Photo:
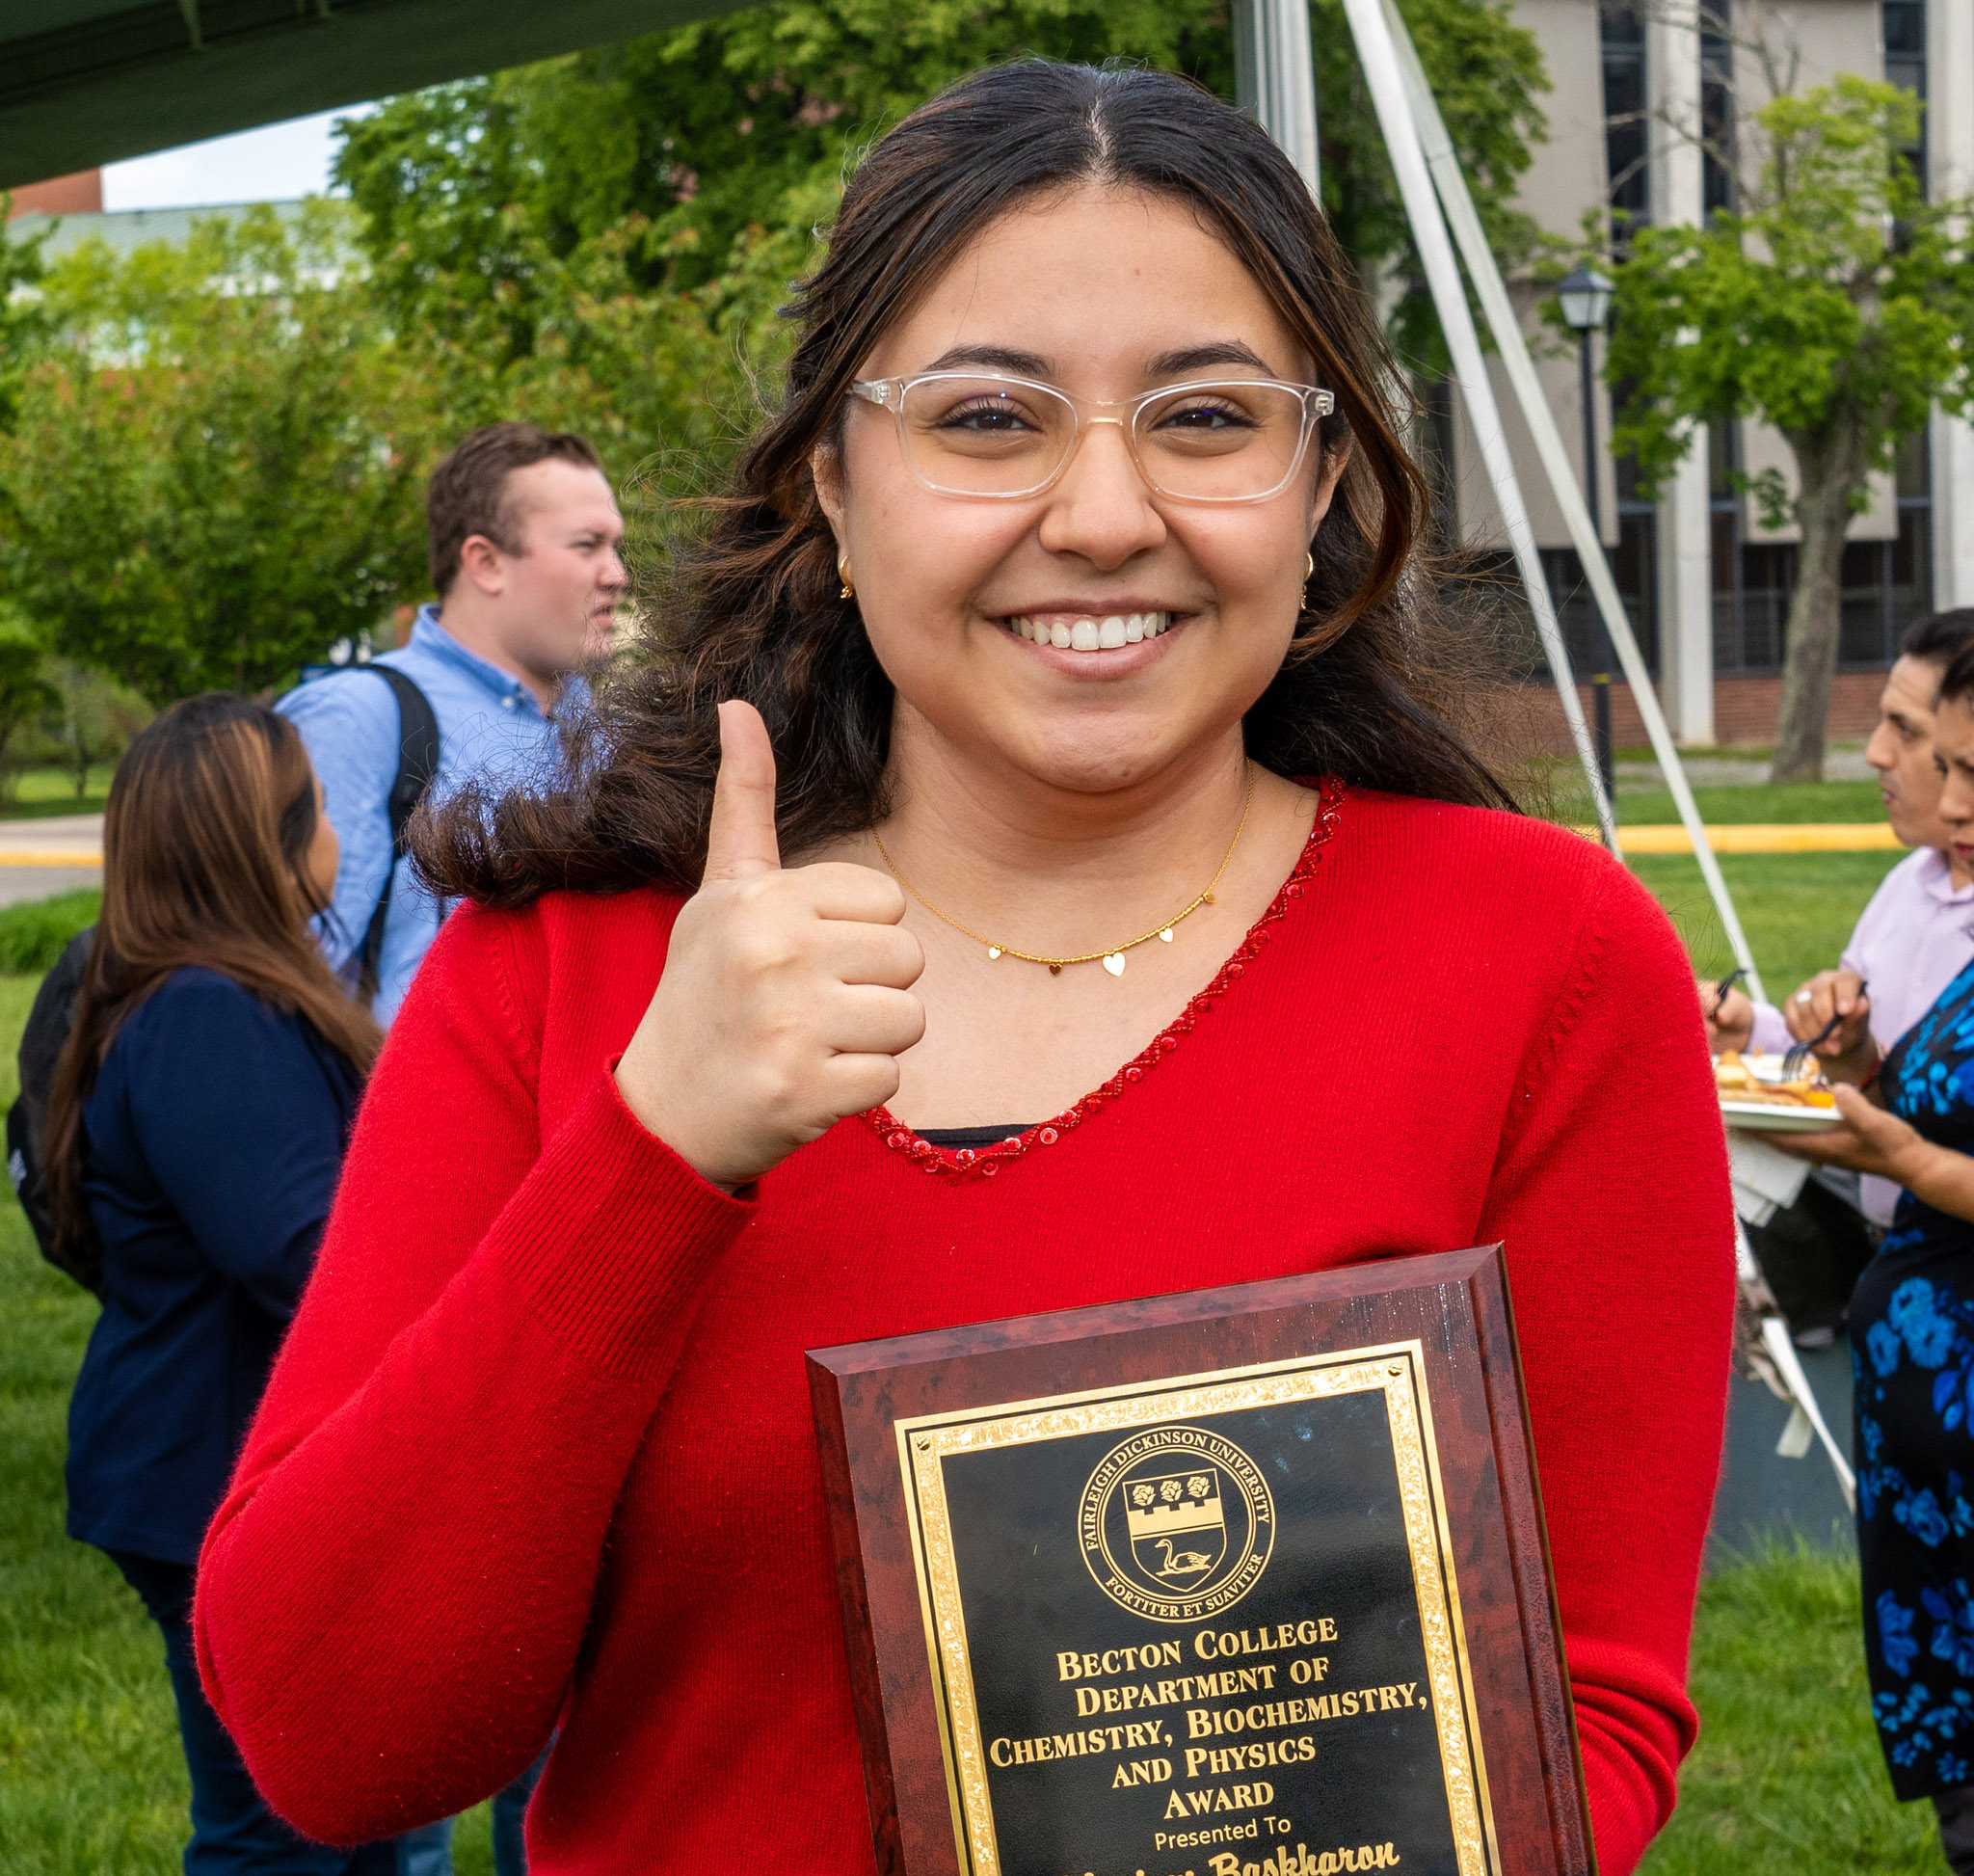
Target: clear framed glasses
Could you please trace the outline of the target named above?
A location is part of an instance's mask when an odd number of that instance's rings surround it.
[[[1160,388],[1124,401],[1084,401],[1047,384],[996,373],[944,371],[854,383],[853,394],[894,413],[906,463],[920,482],[938,493],[975,498],[1012,499],[1041,495],[1064,473],[1085,430],[1107,423],[1120,426],[1141,477],[1159,495],[1187,502],[1260,502],[1283,491],[1301,465],[1316,422],[1335,410],[1334,393],[1312,386],[1255,379],[1205,380]]]

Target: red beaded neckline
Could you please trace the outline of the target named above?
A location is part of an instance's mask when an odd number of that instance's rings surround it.
[[[1180,1041],[1241,976],[1268,940],[1269,930],[1301,896],[1339,822],[1346,790],[1334,777],[1320,783],[1316,819],[1295,866],[1271,901],[1214,977],[1140,1054],[1099,1087],[1052,1119],[986,1148],[946,1149],[915,1135],[883,1106],[867,1111],[860,1116],[888,1148],[917,1163],[926,1173],[955,1182],[996,1176],[1002,1167],[1039,1148],[1051,1147],[1107,1105],[1124,1096],[1167,1056],[1178,1049]]]

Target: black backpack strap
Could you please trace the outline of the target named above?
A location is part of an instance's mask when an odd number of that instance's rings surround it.
[[[20,1093],[5,1116],[9,1176],[44,1258],[96,1295],[103,1296],[103,1248],[93,1219],[86,1212],[78,1241],[61,1246],[48,1201],[44,1138],[48,1104],[58,1067],[72,1030],[75,1005],[93,941],[93,925],[73,936],[39,988],[20,1041],[17,1057]]]
[[[379,663],[344,667],[354,671],[367,671],[385,680],[395,695],[400,718],[399,764],[386,803],[391,839],[391,856],[380,896],[360,946],[359,1000],[366,1009],[371,1006],[379,990],[379,965],[397,865],[407,851],[406,830],[411,817],[435,777],[439,762],[440,742],[437,718],[423,690],[400,670]]]

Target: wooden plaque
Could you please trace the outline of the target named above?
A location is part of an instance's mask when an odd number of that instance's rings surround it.
[[[1506,1282],[1498,1246],[812,1352],[808,1356],[879,1869],[889,1876],[1311,1876],[1391,1866],[1409,1876],[1578,1876],[1594,1866]]]

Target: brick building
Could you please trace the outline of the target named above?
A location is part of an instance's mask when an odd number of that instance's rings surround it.
[[[1974,193],[1974,0],[1515,0],[1515,15],[1541,42],[1555,89],[1544,101],[1551,128],[1526,178],[1520,203],[1548,231],[1575,238],[1586,213],[1605,201],[1654,223],[1695,223],[1731,201],[1735,178],[1707,147],[1730,144],[1736,108],[1751,111],[1769,95],[1747,43],[1760,35],[1794,51],[1802,87],[1847,72],[1890,79],[1926,99],[1921,145],[1909,154],[1934,195]],[[1781,438],[1752,421],[1701,432],[1674,481],[1656,501],[1640,500],[1626,463],[1609,461],[1610,398],[1596,390],[1602,538],[1675,735],[1690,744],[1768,740],[1774,729],[1797,530],[1764,528],[1752,497],[1735,493],[1729,472],[1791,468]],[[1906,623],[1934,606],[1974,604],[1974,429],[1935,415],[1929,433],[1914,440],[1851,528],[1844,563],[1839,677],[1832,696],[1830,735],[1854,737],[1869,730],[1878,684]],[[1576,669],[1590,668],[1593,612],[1576,556],[1498,366],[1496,387]],[[1464,544],[1487,553],[1507,549],[1490,490],[1456,394],[1438,392],[1424,453],[1439,466],[1443,499]],[[1575,356],[1558,354],[1553,332],[1538,348],[1538,367],[1563,437],[1581,462],[1582,408]],[[1641,741],[1638,714],[1621,688],[1614,701],[1617,740]],[[1520,288],[1525,331],[1538,330],[1537,292]]]

